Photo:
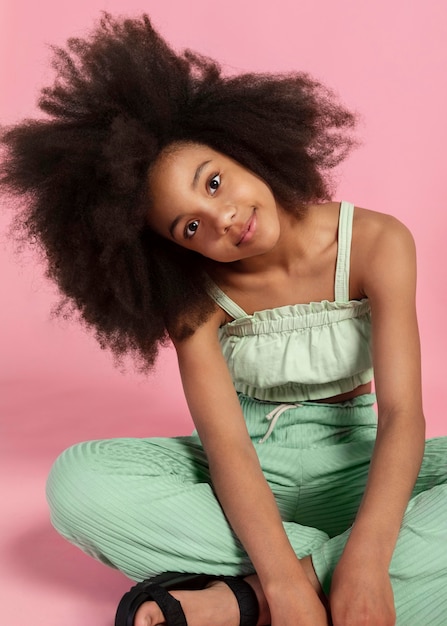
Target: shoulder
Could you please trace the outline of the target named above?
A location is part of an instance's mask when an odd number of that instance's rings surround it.
[[[408,243],[413,241],[411,233],[405,225],[394,216],[384,213],[374,211],[355,206],[353,228],[358,238],[364,243],[376,244],[385,237],[386,240],[397,238]]]
[[[226,319],[224,311],[216,304],[214,311],[199,325],[191,332],[185,333],[181,331],[181,323],[180,329],[170,330],[170,336],[178,355],[205,350],[209,347],[214,348],[218,345],[218,329],[225,323]]]
[[[351,264],[354,273],[365,294],[370,297],[381,285],[391,286],[395,282],[404,280],[414,282],[416,272],[416,255],[414,239],[409,229],[398,219],[390,215],[356,207],[354,215]]]

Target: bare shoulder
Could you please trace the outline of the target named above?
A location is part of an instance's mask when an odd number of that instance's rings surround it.
[[[408,228],[399,220],[395,217],[391,215],[355,206],[354,223],[353,227],[356,233],[357,238],[361,239],[362,243],[369,244],[376,244],[384,238],[394,240],[398,239],[408,243],[412,242],[413,238]]]
[[[373,211],[356,206],[354,216],[354,227],[358,229],[361,233],[370,234],[382,235],[388,232],[391,232],[395,235],[399,233],[411,233],[408,229],[402,222],[392,215],[385,213],[381,213],[378,211]]]
[[[362,291],[366,292],[379,283],[388,283],[402,279],[409,280],[416,272],[416,256],[414,240],[410,230],[399,220],[391,215],[356,207],[354,216],[351,267],[358,283],[362,285]]]
[[[171,333],[171,339],[177,352],[178,356],[190,353],[203,354],[203,351],[215,348],[218,340],[218,328],[225,323],[226,319],[224,311],[216,305],[215,309],[208,318],[191,333]]]

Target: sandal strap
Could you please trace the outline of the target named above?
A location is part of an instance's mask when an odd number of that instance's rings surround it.
[[[239,605],[240,617],[240,626],[256,626],[259,616],[259,605],[256,594],[250,584],[240,577],[223,576],[218,578],[224,582],[225,582],[234,594]]]
[[[147,601],[155,601],[163,612],[167,626],[188,626],[185,615],[179,602],[169,593],[167,589],[182,588],[197,589],[205,587],[210,580],[221,580],[231,589],[238,603],[240,615],[240,626],[257,626],[259,614],[259,604],[253,588],[242,577],[224,576],[192,575],[177,573],[167,573],[145,581],[138,583],[127,592],[120,601],[115,618],[115,626],[134,626],[135,615],[142,604]]]
[[[188,626],[187,624],[186,617],[181,607],[181,603],[177,600],[163,587],[157,585],[151,586],[150,593],[151,599],[157,603],[162,611],[167,625],[170,626]]]
[[[134,619],[139,608],[145,601],[155,601],[163,612],[166,622],[169,626],[188,626],[185,615],[181,607],[181,603],[172,596],[164,587],[152,583],[148,580],[137,584],[128,592],[122,598],[117,610],[115,621],[115,626],[134,626]]]

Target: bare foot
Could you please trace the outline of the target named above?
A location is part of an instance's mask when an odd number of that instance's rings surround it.
[[[168,592],[180,602],[189,626],[210,626],[239,626],[240,616],[237,600],[230,588],[223,581],[213,581],[206,589],[190,591],[175,590]],[[161,626],[166,624],[164,616],[159,606],[154,602],[144,602],[138,610],[134,622],[134,626]],[[252,586],[256,594],[259,606],[259,613],[258,626],[270,625],[270,611],[257,575],[252,575],[244,579]],[[314,570],[310,555],[300,561],[309,580],[321,599],[326,604],[322,589]]]
[[[202,590],[187,591],[175,590],[168,592],[179,601],[186,616],[189,626],[225,626],[239,626],[240,619],[238,603],[232,591],[224,582],[217,581]],[[134,622],[134,626],[157,626],[166,624],[162,611],[155,602],[144,602],[138,610]]]

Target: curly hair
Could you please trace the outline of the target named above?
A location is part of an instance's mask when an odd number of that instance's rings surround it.
[[[307,204],[331,198],[331,169],[339,163],[354,145],[355,116],[339,103],[332,92],[304,73],[277,75],[247,73],[236,76],[224,76],[217,62],[187,50],[177,55],[153,28],[147,15],[137,19],[117,19],[105,13],[96,28],[87,38],[69,38],[66,48],[54,48],[53,65],[57,73],[53,85],[42,89],[39,106],[44,115],[40,119],[24,121],[3,130],[1,139],[5,152],[0,171],[0,189],[23,200],[13,226],[15,233],[37,243],[45,255],[48,276],[55,281],[63,295],[60,310],[78,311],[85,324],[94,331],[101,347],[108,347],[118,359],[130,353],[140,368],[153,367],[159,347],[169,340],[167,329],[176,326],[184,336],[194,332],[215,307],[207,292],[207,279],[200,256],[156,236],[146,224],[149,207],[148,171],[165,147],[178,142],[203,143],[230,157],[265,180],[284,209],[299,213]]]

